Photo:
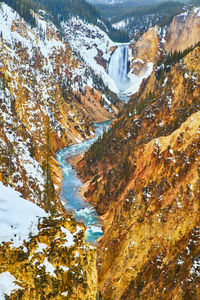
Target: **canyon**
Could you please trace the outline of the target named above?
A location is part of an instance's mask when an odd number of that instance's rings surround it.
[[[179,16],[174,19],[165,36],[160,35],[158,28],[151,29],[131,47],[134,58],[131,71],[138,77],[149,62],[154,63],[154,70],[148,79],[143,80],[141,87],[131,99],[121,116],[113,122],[109,131],[93,145],[85,155],[77,164],[76,168],[85,185],[82,189],[82,193],[87,200],[95,206],[102,219],[104,234],[97,245],[98,253],[97,264],[99,283],[100,299],[199,299],[199,211],[200,189],[199,166],[199,106],[199,46],[190,47],[200,39],[194,35],[197,40],[193,41],[193,32],[190,26],[191,19],[199,24],[198,9],[189,13]],[[176,36],[176,43],[173,50],[183,50],[183,45],[177,34],[178,28],[173,24],[182,24],[180,35],[185,37],[186,41],[185,48],[191,47],[181,58],[175,58],[175,63],[168,59],[168,68],[163,68],[163,76],[158,76],[160,66],[157,62],[165,55],[170,58],[171,47]],[[186,32],[190,28],[190,38]],[[164,54],[169,50],[169,54]]]
[[[50,14],[42,10],[31,13],[37,25],[33,28],[21,16],[5,3],[0,3],[0,100],[0,213],[4,222],[0,220],[0,298],[5,299],[182,299],[200,299],[200,253],[199,204],[200,196],[200,115],[199,111],[200,49],[200,8],[193,8],[175,17],[167,28],[156,26],[149,29],[137,40],[126,44],[113,42],[103,30],[77,16],[61,22],[60,26],[53,24]],[[22,211],[26,217],[26,231],[22,230]],[[104,123],[108,129],[103,131]]]

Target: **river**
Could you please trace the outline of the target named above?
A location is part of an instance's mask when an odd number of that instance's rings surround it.
[[[83,222],[87,226],[86,233],[86,241],[90,242],[95,243],[96,239],[100,237],[103,233],[100,221],[96,211],[94,207],[88,203],[84,201],[80,194],[80,188],[82,184],[71,164],[69,164],[67,160],[72,157],[79,155],[86,151],[90,146],[103,132],[103,130],[108,128],[111,121],[104,122],[95,124],[94,123],[95,135],[93,138],[77,144],[69,146],[57,152],[57,159],[61,166],[63,175],[63,179],[60,197],[65,204],[66,211],[72,211],[77,220]],[[114,52],[111,57],[109,64],[108,73],[115,82],[120,92],[119,92],[118,96],[122,101],[128,102],[128,98],[123,92],[127,89],[130,84],[130,80],[127,76],[128,68],[128,45],[119,45]]]
[[[108,128],[111,121],[94,124],[95,133],[94,137],[83,142],[73,145],[67,147],[57,152],[57,159],[61,166],[63,175],[63,179],[60,197],[65,204],[65,210],[73,212],[77,220],[83,222],[87,226],[86,235],[86,241],[95,243],[95,240],[103,234],[100,221],[96,211],[94,207],[88,203],[84,201],[79,192],[82,185],[82,183],[78,177],[77,178],[76,172],[72,167],[72,165],[67,162],[68,159],[77,155],[79,155],[87,150],[92,143],[102,134],[104,130]]]

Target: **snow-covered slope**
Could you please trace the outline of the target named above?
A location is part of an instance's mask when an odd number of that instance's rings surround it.
[[[136,75],[136,74],[130,72],[128,75],[128,78],[129,76],[131,82],[130,86],[125,92],[126,95],[129,96],[133,95],[133,94],[137,93],[143,80],[149,77],[151,74],[153,70],[153,65],[155,65],[151,62],[148,62],[145,66],[143,72],[142,70],[141,74]]]
[[[172,18],[176,15],[184,11],[186,8],[183,3],[174,1],[169,2],[165,1],[152,1],[152,4],[149,6],[146,0],[144,5],[139,4],[134,6],[134,3],[132,2],[130,9],[124,10],[124,14],[119,8],[119,14],[116,13],[114,17],[111,21],[113,28],[120,30],[126,31],[128,34],[131,40],[138,40],[139,37],[150,28],[158,25],[162,27],[167,26],[171,23]]]
[[[11,184],[17,189],[21,190],[21,192],[25,191],[30,192],[29,199],[36,202],[40,197],[40,193],[44,192],[45,179],[44,179],[42,167],[33,155],[33,142],[31,132],[35,130],[35,126],[32,118],[30,116],[29,121],[30,131],[24,128],[24,132],[18,130],[23,127],[23,122],[19,117],[18,119],[14,110],[15,99],[11,93],[11,92],[6,84],[5,79],[1,73],[0,80],[0,121],[1,125],[0,146],[0,168],[1,180]],[[28,101],[27,105],[30,105],[30,110],[32,107],[32,115],[36,115],[34,112],[34,106]]]
[[[27,241],[29,238],[29,234],[34,235],[38,234],[38,222],[39,218],[46,217],[49,215],[46,212],[35,204],[21,198],[19,193],[14,190],[10,187],[5,187],[0,181],[0,243],[5,242],[11,242],[12,246],[17,248],[23,244],[24,240]]]
[[[111,40],[106,33],[102,31],[99,27],[89,24],[82,20],[78,17],[74,17],[67,21],[68,22],[63,22],[62,25],[63,31],[64,29],[65,40],[70,43],[72,49],[82,57],[87,65],[91,67],[103,80],[106,85],[114,92],[119,92],[113,80],[108,76],[107,72],[108,62],[111,54],[113,50],[118,44],[112,41]]]
[[[0,300],[4,300],[5,299],[5,295],[10,296],[11,296],[12,292],[13,292],[21,288],[20,286],[15,283],[16,282],[16,278],[10,274],[11,273],[7,271],[0,274]]]
[[[0,24],[0,31],[3,39],[6,44],[6,48],[10,47],[13,51],[12,53],[10,49],[6,49],[14,56],[14,52],[16,47],[16,43],[21,43],[24,49],[26,49],[30,59],[34,59],[35,49],[39,49],[41,56],[41,60],[45,60],[45,64],[42,65],[42,70],[52,74],[55,70],[55,61],[53,56],[55,56],[55,52],[60,53],[63,51],[66,51],[66,44],[58,37],[57,33],[58,31],[56,27],[53,23],[49,21],[47,22],[42,16],[35,14],[36,21],[37,27],[33,29],[14,11],[10,7],[3,3],[0,3],[1,8],[0,15],[1,13]],[[73,89],[79,89],[78,83],[73,80],[76,76],[80,76],[80,80],[84,86],[92,84],[92,78],[85,75],[85,67],[76,61],[76,66],[70,74],[72,79],[71,83]],[[65,77],[67,72],[72,66],[75,61],[72,60],[68,63],[60,65],[59,75]],[[27,68],[29,62],[27,60]],[[68,53],[73,57],[73,54]],[[19,28],[19,30],[15,29]]]
[[[159,23],[163,16],[161,16],[158,14],[146,14],[148,15],[140,16],[128,16],[121,20],[112,24],[113,28],[120,30],[123,30],[127,32],[129,36],[132,40],[138,39],[141,35],[142,34],[150,28],[154,26]]]

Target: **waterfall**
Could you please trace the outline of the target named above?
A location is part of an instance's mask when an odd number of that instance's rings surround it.
[[[116,85],[120,92],[124,92],[125,90],[129,88],[130,84],[130,80],[127,76],[128,70],[128,46],[126,45],[120,45],[122,46],[118,46],[112,55],[109,63],[108,70],[108,75],[115,81]]]

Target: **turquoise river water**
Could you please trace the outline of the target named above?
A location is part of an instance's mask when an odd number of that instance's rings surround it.
[[[95,131],[95,135],[93,138],[77,144],[69,146],[57,152],[57,159],[61,166],[63,175],[63,179],[60,198],[64,201],[66,210],[73,212],[77,220],[83,222],[87,226],[86,235],[86,239],[87,241],[95,243],[95,240],[103,234],[100,221],[99,220],[98,215],[94,207],[88,203],[84,201],[80,194],[80,188],[82,184],[79,178],[77,177],[76,172],[72,167],[66,160],[74,156],[79,155],[87,150],[92,143],[102,134],[104,129],[105,130],[108,128],[111,121],[94,124]]]

